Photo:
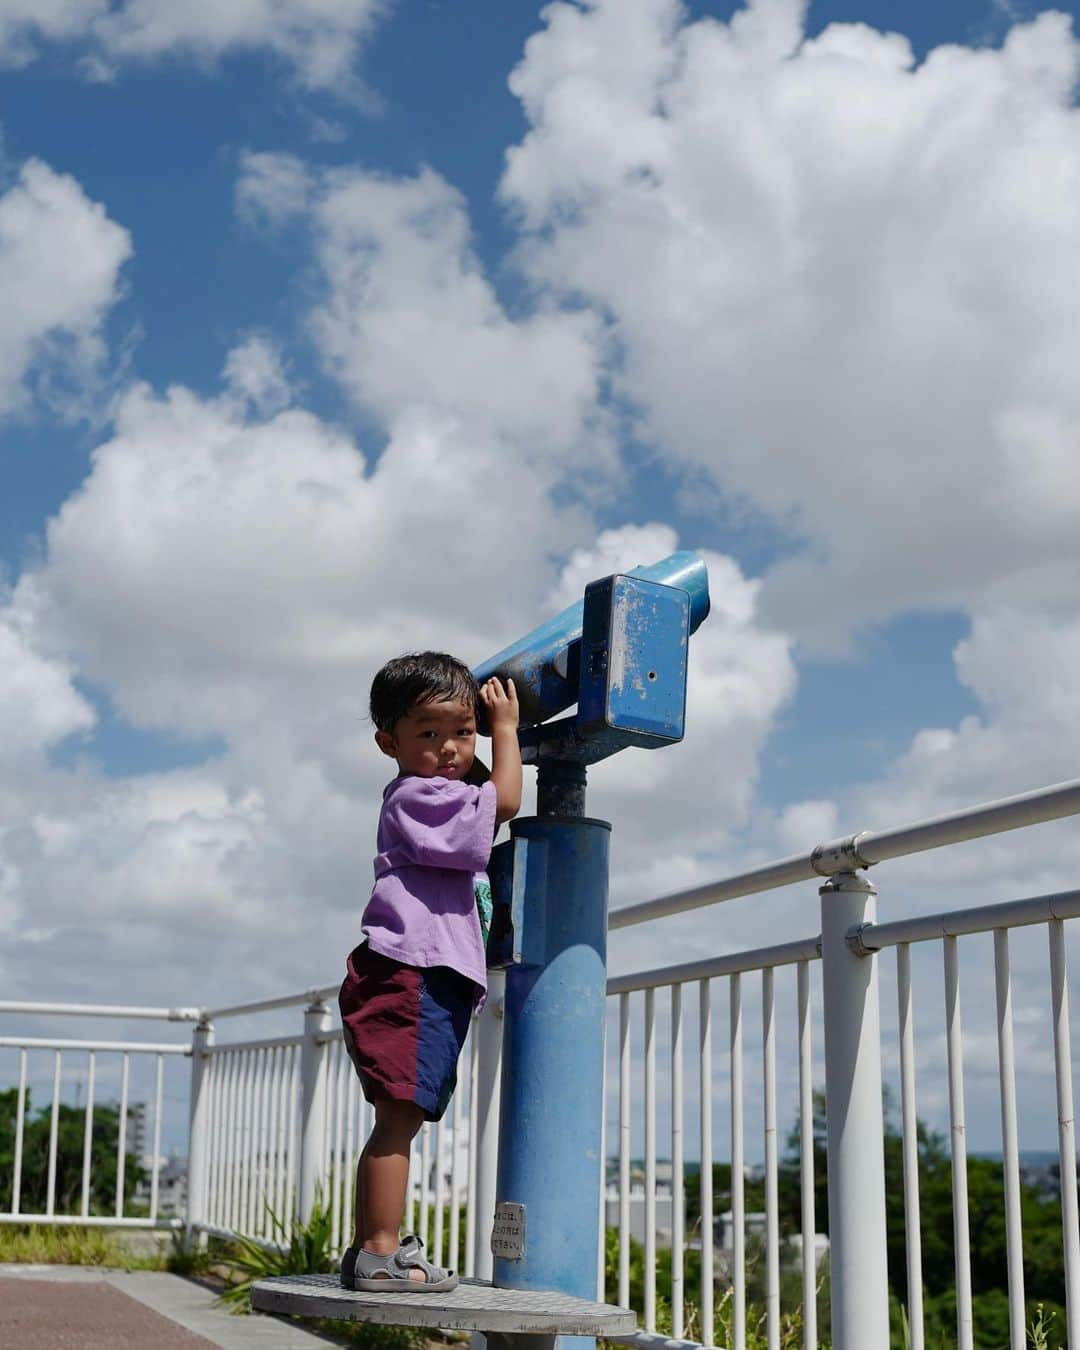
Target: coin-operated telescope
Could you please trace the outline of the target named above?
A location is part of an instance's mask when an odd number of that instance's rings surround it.
[[[495,675],[514,678],[521,711],[523,761],[538,765],[539,814],[544,815],[549,788],[561,801],[571,780],[585,787],[582,769],[628,746],[655,748],[681,740],[684,732],[688,638],[709,615],[708,573],[699,555],[683,551],[651,565],[596,580],[585,587],[584,598],[476,668],[479,682]],[[576,703],[576,714],[549,721]],[[556,770],[556,766],[579,765],[578,773]]]
[[[490,868],[495,905],[488,965],[506,968],[502,1089],[495,1221],[492,1240],[495,1285],[510,1288],[555,1290],[585,1298],[595,1296],[603,1145],[601,1134],[605,1000],[609,823],[585,817],[586,767],[631,746],[657,748],[680,741],[684,733],[688,640],[710,611],[706,565],[695,553],[679,552],[657,563],[593,581],[581,601],[485,662],[473,671],[480,682],[493,675],[514,678],[521,710],[523,760],[538,769],[537,815],[512,821],[510,842],[495,849]]]

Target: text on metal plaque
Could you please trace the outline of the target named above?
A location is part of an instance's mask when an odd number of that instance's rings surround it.
[[[491,1248],[494,1256],[502,1259],[519,1260],[523,1258],[525,1247],[525,1205],[517,1203],[501,1202],[496,1207],[491,1239]]]

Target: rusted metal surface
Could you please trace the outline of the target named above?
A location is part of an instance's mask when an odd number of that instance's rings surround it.
[[[583,818],[585,814],[586,784],[586,768],[584,764],[554,760],[540,760],[537,789],[537,815],[546,818]]]

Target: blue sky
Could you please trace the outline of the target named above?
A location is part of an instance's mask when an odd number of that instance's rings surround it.
[[[33,998],[66,945],[86,944],[78,992],[92,998],[130,979],[133,999],[226,1002],[320,981],[348,940],[366,882],[381,770],[363,722],[364,688],[381,659],[404,646],[442,642],[477,662],[606,572],[685,546],[708,552],[717,607],[696,648],[687,744],[662,758],[627,757],[595,774],[593,807],[616,823],[615,903],[628,902],[860,827],[891,824],[1075,775],[1080,623],[1075,584],[1080,408],[1073,387],[1080,304],[1073,257],[1080,177],[1073,5],[876,3],[706,5],[637,0],[588,7],[343,1],[283,26],[273,5],[253,5],[247,29],[188,30],[170,7],[74,1],[52,31],[0,0],[0,282],[16,299],[0,307],[0,641],[9,677],[0,708],[0,976]],[[944,868],[957,895],[1067,881],[1073,848],[1017,844],[1007,857],[971,852]],[[812,922],[791,897],[707,920],[717,945],[753,944],[778,924]],[[927,905],[941,871],[896,873],[905,903]],[[675,961],[701,940],[691,923],[665,931],[658,948]],[[612,948],[623,970],[656,953],[645,935]],[[261,940],[271,920],[283,937],[268,954]]]
[[[304,96],[283,86],[281,64],[256,55],[227,56],[212,74],[178,59],[127,71],[106,86],[72,76],[70,44],[45,50],[39,60],[6,74],[2,121],[7,169],[32,155],[75,177],[134,237],[137,252],[125,275],[125,293],[109,320],[110,336],[124,355],[126,374],[162,388],[175,381],[211,394],[237,332],[258,331],[282,340],[309,408],[378,442],[380,427],[356,415],[314,359],[301,330],[306,261],[302,238],[254,242],[234,214],[238,156],[245,150],[291,151],[323,165],[361,164],[386,174],[408,174],[431,165],[466,195],[476,251],[507,304],[524,303],[523,286],[508,257],[515,237],[505,209],[495,199],[506,149],[525,129],[520,106],[507,87],[507,77],[539,19],[533,6],[471,5],[467,17],[446,3],[398,5],[376,33],[363,63],[371,102],[358,110],[328,92]],[[873,734],[854,734],[848,747],[860,777],[935,716],[948,725],[974,705],[955,680],[950,652],[967,627],[963,615],[908,616],[870,635],[856,659],[805,665],[794,705],[771,741],[762,764],[764,790],[775,802],[816,791],[813,763],[824,744],[815,732],[837,708],[860,709],[852,723],[874,722]],[[11,575],[40,551],[43,523],[82,481],[101,427],[57,422],[40,414],[4,431],[9,488],[0,504],[0,558]],[[755,575],[788,546],[782,530],[715,501],[700,514],[687,510],[656,459],[642,455],[600,521],[613,524],[661,498],[665,517],[693,542],[730,551]],[[919,54],[942,42],[1000,41],[1009,19],[997,5],[812,5],[807,28],[812,33],[837,20],[904,32]],[[103,716],[91,750],[113,774],[187,761],[207,748],[165,735],[135,732],[110,716],[108,701],[89,685]],[[695,4],[687,13],[727,19],[735,6]],[[916,687],[898,672],[910,661],[921,670]]]

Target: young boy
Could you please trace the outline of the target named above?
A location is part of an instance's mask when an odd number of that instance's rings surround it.
[[[378,828],[374,889],[362,919],[363,942],[350,954],[339,1000],[346,1045],[376,1117],[357,1166],[354,1241],[342,1257],[341,1284],[353,1290],[442,1291],[455,1288],[458,1276],[423,1259],[419,1238],[399,1236],[405,1207],[411,1143],[424,1120],[441,1119],[456,1083],[456,1065],[472,1014],[486,993],[485,932],[490,916],[490,893],[485,870],[497,827],[520,810],[522,771],[517,735],[518,704],[513,682],[491,679],[480,689],[467,666],[445,654],[428,652],[393,659],[376,674],[369,706],[379,749],[397,762],[398,774],[385,790]],[[477,702],[487,713],[493,745],[491,776],[475,758]]]

